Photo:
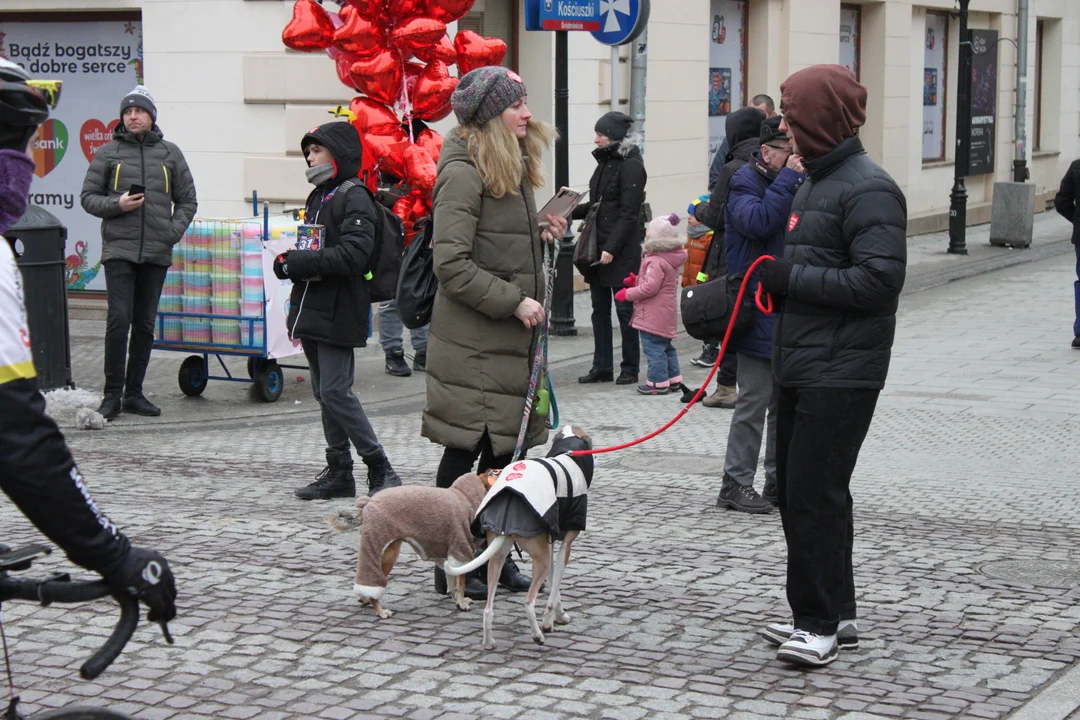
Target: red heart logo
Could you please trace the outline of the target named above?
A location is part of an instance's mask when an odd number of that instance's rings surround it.
[[[513,473],[505,477],[505,481],[508,482],[522,478],[524,476],[520,473]]]
[[[524,462],[520,462],[513,466],[513,470],[520,471],[524,471],[527,467],[525,463]]]
[[[507,49],[506,43],[500,39],[482,36],[470,30],[464,30],[457,33],[454,40],[454,45],[457,55],[457,64],[459,71],[459,76],[463,76],[469,72],[480,67],[499,65],[504,59]]]
[[[81,148],[87,160],[92,162],[97,149],[106,144],[112,139],[114,130],[120,119],[114,119],[107,125],[96,119],[89,119],[82,125],[79,136]]]

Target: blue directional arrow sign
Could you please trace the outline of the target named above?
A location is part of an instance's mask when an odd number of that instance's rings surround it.
[[[601,43],[607,45],[621,45],[631,42],[645,29],[649,18],[650,6],[650,0],[599,0],[600,28],[592,33],[593,37]]]

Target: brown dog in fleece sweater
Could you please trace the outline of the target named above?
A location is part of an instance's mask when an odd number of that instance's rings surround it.
[[[379,618],[389,618],[394,613],[379,603],[388,582],[388,576],[397,561],[403,541],[408,543],[423,560],[430,560],[441,567],[448,557],[462,563],[473,560],[475,542],[471,529],[475,513],[495,477],[470,473],[460,477],[447,489],[418,486],[404,486],[384,489],[371,497],[361,496],[356,499],[356,512],[341,510],[329,516],[328,521],[332,529],[342,532],[361,527],[361,535],[354,589],[360,602],[370,602]],[[450,591],[459,609],[468,611],[471,601],[464,595],[465,579],[463,575],[455,578]]]

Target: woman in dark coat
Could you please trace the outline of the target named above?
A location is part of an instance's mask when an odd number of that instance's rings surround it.
[[[614,301],[622,338],[622,359],[617,384],[636,384],[638,380],[640,353],[638,333],[630,325],[633,303],[614,300],[613,294],[623,287],[623,279],[638,270],[641,262],[641,243],[645,235],[641,209],[644,201],[647,176],[640,150],[628,135],[633,119],[623,113],[609,112],[600,118],[595,125],[597,148],[592,152],[598,164],[590,181],[590,204],[599,203],[596,218],[598,246],[601,251],[599,263],[585,279],[590,284],[594,338],[594,355],[591,371],[578,379],[580,383],[611,382],[614,378],[614,368],[611,306]],[[574,218],[584,218],[589,206],[578,206]]]

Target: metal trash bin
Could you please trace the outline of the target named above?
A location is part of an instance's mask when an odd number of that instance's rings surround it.
[[[23,278],[23,291],[32,346],[32,355],[41,388],[47,390],[63,387],[74,387],[71,368],[68,310],[66,292],[66,276],[65,243],[68,230],[55,216],[38,206],[30,206],[22,218],[4,234],[12,246]]]

